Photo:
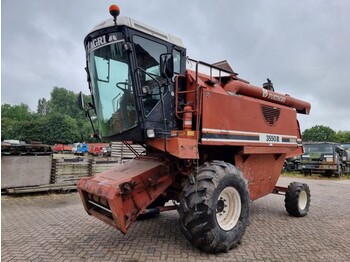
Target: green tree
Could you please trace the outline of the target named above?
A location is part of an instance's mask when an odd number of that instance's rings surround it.
[[[40,116],[45,116],[49,114],[50,112],[50,102],[45,99],[46,98],[42,98],[38,100],[37,113]]]
[[[79,141],[91,142],[95,142],[95,140],[91,138],[92,132],[93,134],[92,128],[90,123],[87,119],[83,118],[85,119],[77,119],[78,132],[79,132],[80,137]]]
[[[84,111],[79,108],[77,102],[78,94],[61,87],[54,87],[51,93],[50,99],[42,98],[38,100],[37,113],[30,113],[28,105],[22,104],[13,106],[8,104],[2,104],[1,109],[2,114],[1,121],[1,139],[16,139],[28,142],[35,141],[40,141],[47,144],[62,143],[71,143],[81,141],[94,141],[90,136],[92,133],[91,125]],[[90,100],[89,96],[84,95],[84,102],[87,104]]]
[[[336,134],[336,142],[343,143],[350,143],[350,131],[338,131]]]
[[[318,125],[314,126],[309,129],[307,129],[302,133],[302,137],[303,141],[316,142],[334,142],[336,138],[336,132],[332,129],[329,127],[321,125]]]
[[[38,113],[47,108],[49,109],[46,112],[49,117],[53,115],[69,116],[74,122],[71,128],[74,129],[75,134],[79,134],[79,138],[71,142],[84,141],[91,141],[91,137],[92,129],[89,121],[86,116],[85,112],[78,107],[78,94],[77,94],[62,87],[54,87],[52,91],[50,96],[50,100],[46,101],[46,98],[39,99],[38,104]],[[84,95],[84,101],[86,105],[91,99],[88,95]],[[48,140],[52,141],[56,141],[59,137],[57,133],[53,137]],[[58,141],[55,143],[66,143],[63,141]],[[65,140],[66,136],[62,136],[62,139]],[[40,115],[45,115],[44,113]]]
[[[83,118],[85,113],[81,110],[80,110],[77,103],[77,99],[78,95],[73,92],[61,87],[54,87],[52,93],[51,91],[50,108],[52,113],[58,113],[69,116],[76,119],[79,118]]]
[[[22,122],[6,117],[2,117],[1,120],[1,140],[10,139],[19,139],[19,130],[20,132],[19,124]]]
[[[63,143],[67,144],[76,142],[80,140],[80,135],[78,129],[77,121],[69,116],[57,113],[53,113],[55,114],[50,114],[47,118],[47,126],[45,130],[46,134],[46,138],[45,140],[47,144]]]
[[[39,118],[28,121],[25,121],[19,122],[18,129],[19,127],[17,138],[18,136],[18,139],[26,142],[29,143],[36,141],[37,142],[47,143],[47,138],[48,134],[47,129],[48,121],[47,123],[47,118],[43,117],[39,117]]]
[[[29,111],[29,107],[23,103],[19,105],[15,105],[5,104],[1,105],[1,140],[10,139],[16,139],[20,140],[21,136],[21,123],[25,121],[29,121],[35,118],[34,114]]]
[[[1,117],[4,118],[9,118],[13,120],[22,121],[29,120],[33,118],[33,114],[30,112],[29,107],[25,104],[21,103],[20,105],[16,105],[12,106],[9,104],[5,104],[1,105]]]

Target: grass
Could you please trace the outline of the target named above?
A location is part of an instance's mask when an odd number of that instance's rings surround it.
[[[299,172],[295,171],[290,171],[292,172],[285,172],[281,173],[281,176],[290,177],[302,178],[317,179],[333,180],[337,180],[350,179],[350,174],[344,174],[340,177],[342,178],[337,178],[333,176],[334,177],[327,177],[322,174],[317,174],[313,173],[312,175],[308,176],[306,176]]]

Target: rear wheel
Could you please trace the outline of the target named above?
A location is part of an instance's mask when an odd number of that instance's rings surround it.
[[[333,171],[330,170],[326,170],[325,172],[325,176],[328,177],[332,177],[333,175]]]
[[[197,175],[197,182],[193,179],[189,179],[185,185],[183,191],[180,196],[180,205],[178,210],[180,215],[180,222],[181,228],[184,234],[194,246],[205,251],[212,252],[226,252],[235,246],[240,242],[248,224],[249,216],[249,192],[246,180],[245,180],[241,171],[231,164],[219,161],[204,164],[196,173]]]
[[[312,171],[310,170],[302,170],[302,173],[306,176],[311,176],[312,175]]]
[[[337,170],[335,174],[336,177],[339,178],[341,177],[343,173],[343,169],[342,165],[339,164],[337,168]]]
[[[295,182],[292,182],[288,187],[285,197],[285,207],[288,213],[292,216],[298,217],[302,217],[306,215],[308,213],[311,200],[311,196],[309,187],[307,184]]]

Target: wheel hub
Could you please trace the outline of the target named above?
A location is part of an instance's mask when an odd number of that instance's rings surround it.
[[[299,196],[298,203],[300,210],[304,210],[307,204],[308,196],[307,198],[307,193],[305,191],[301,191]]]
[[[216,213],[216,218],[219,226],[224,230],[228,231],[235,227],[240,218],[242,205],[241,202],[241,198],[239,192],[233,187],[226,187],[220,194],[217,202]]]
[[[217,205],[217,213],[220,213],[224,211],[225,207],[224,201],[227,201],[221,197],[222,198],[218,200]]]

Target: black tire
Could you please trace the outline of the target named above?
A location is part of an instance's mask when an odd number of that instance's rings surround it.
[[[189,241],[196,247],[202,250],[215,253],[222,252],[226,252],[240,243],[244,234],[249,221],[250,197],[247,183],[241,171],[231,164],[220,161],[214,161],[210,163],[206,163],[195,172],[186,183],[180,197],[180,205],[178,209],[180,217],[180,224],[182,231]],[[197,184],[194,176],[197,175]]]
[[[285,161],[281,171],[281,173],[285,173],[289,171],[288,168],[288,163]]]
[[[343,173],[343,169],[342,165],[338,165],[337,170],[335,173],[335,177],[340,178],[341,177]]]
[[[305,176],[311,176],[312,175],[312,171],[307,169],[308,170],[302,170],[302,172],[304,175]]]
[[[311,196],[309,187],[307,184],[295,182],[291,182],[288,188],[285,195],[285,207],[288,213],[292,216],[297,217],[301,217],[306,216],[309,210],[311,200]]]

